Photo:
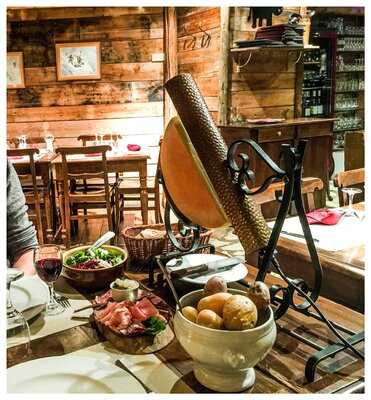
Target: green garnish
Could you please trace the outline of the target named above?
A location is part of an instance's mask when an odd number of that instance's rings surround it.
[[[153,315],[146,320],[143,323],[146,328],[146,334],[153,335],[153,336],[166,329],[166,323]]]

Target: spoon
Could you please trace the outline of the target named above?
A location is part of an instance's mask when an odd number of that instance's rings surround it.
[[[111,231],[108,231],[97,240],[88,248],[87,252],[93,255],[94,255],[92,251],[93,249],[97,249],[98,248],[111,239],[115,236],[115,233]]]

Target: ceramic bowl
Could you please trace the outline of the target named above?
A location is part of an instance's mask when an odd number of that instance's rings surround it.
[[[258,325],[252,329],[241,331],[216,330],[198,325],[188,320],[177,310],[174,319],[174,326],[175,334],[179,342],[192,358],[194,362],[194,373],[197,380],[207,388],[220,392],[239,392],[245,390],[253,385],[255,381],[255,373],[253,367],[266,356],[273,346],[276,338],[276,326],[273,312],[270,307],[264,314],[259,316]],[[195,306],[203,294],[203,290],[198,290],[187,294],[179,300],[183,308],[188,305]],[[227,292],[246,296],[246,292],[230,288]]]
[[[124,289],[118,288],[113,284],[116,282],[111,282],[110,286],[112,293],[112,299],[118,302],[126,300],[135,301],[136,301],[138,295],[139,284],[140,283],[136,282],[136,287],[134,288],[128,288]]]
[[[74,268],[63,263],[63,267],[62,274],[71,284],[77,288],[94,291],[102,289],[108,289],[111,282],[122,276],[124,267],[127,261],[128,256],[125,250],[115,246],[103,245],[102,248],[112,251],[123,256],[123,262],[117,265],[108,268],[94,269],[80,269]],[[80,246],[69,249],[63,253],[63,261],[78,251],[86,249],[90,246],[86,245],[87,246]]]

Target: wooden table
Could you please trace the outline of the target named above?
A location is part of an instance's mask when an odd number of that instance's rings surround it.
[[[147,161],[150,157],[149,155],[141,153],[139,154],[131,154],[111,155],[107,154],[107,165],[108,173],[139,172],[141,212],[143,224],[148,224],[148,199],[147,176]],[[74,172],[82,162],[94,166],[95,163],[100,162],[100,159],[81,156],[81,158],[73,158],[68,161],[69,168],[69,172],[73,174]],[[52,163],[56,182],[60,187],[62,179],[62,160],[60,154],[54,158]],[[65,238],[65,233],[64,222],[63,220],[62,233],[62,238]],[[63,208],[63,197],[59,199],[61,208]],[[62,193],[62,190],[58,190],[58,193]]]
[[[359,312],[364,312],[364,305],[365,242],[363,244],[343,250],[331,252],[319,248],[318,251],[323,270],[323,283],[321,293],[323,296]],[[314,276],[309,255],[305,244],[289,238],[281,236],[278,245],[278,256],[281,266],[288,275],[300,276],[309,282],[313,281]],[[364,212],[364,203],[354,204],[354,208]],[[357,235],[357,232],[349,232],[349,235]]]
[[[320,365],[314,382],[310,383],[306,382],[304,375],[305,362],[312,353],[314,349],[292,337],[292,332],[305,333],[307,337],[311,337],[319,344],[327,344],[333,340],[332,334],[316,320],[309,318],[291,310],[277,322],[278,331],[276,343],[265,359],[255,367],[256,381],[253,387],[249,389],[248,393],[327,393],[351,391],[362,382],[364,375],[364,367],[363,362],[353,357],[352,353],[341,353],[324,365]],[[31,344],[32,352],[29,359],[68,354],[94,345],[103,341],[105,350],[112,360],[116,359],[123,355],[110,347],[99,334],[92,323],[84,324],[33,340]],[[195,393],[209,393],[210,391],[197,382],[193,373],[193,362],[175,338],[168,346],[155,354],[158,358],[178,376],[180,381],[185,382]],[[321,297],[318,302],[320,308],[329,317],[356,331],[363,329],[364,320],[362,315]],[[7,353],[8,368],[21,362],[16,348],[10,348]],[[154,290],[160,296],[173,305],[174,303],[169,292],[166,288],[162,287]],[[250,281],[257,274],[254,268],[249,267],[249,276]],[[145,278],[145,274],[128,273],[128,277]],[[268,283],[277,283],[277,278],[269,277]],[[179,393],[178,385],[174,385],[172,392]],[[46,319],[45,324],[53,323],[52,319]],[[144,382],[151,387],[151,380]],[[63,290],[64,295],[69,290]]]
[[[46,220],[46,236],[47,242],[51,242],[53,238],[53,220],[55,213],[55,201],[53,181],[51,166],[52,161],[56,158],[56,153],[46,153],[36,160],[35,159],[36,174],[41,177],[43,186],[44,200]],[[22,169],[29,168],[29,162],[22,159],[12,159],[10,160],[18,173],[22,174]]]

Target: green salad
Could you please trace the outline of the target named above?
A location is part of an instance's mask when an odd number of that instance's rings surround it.
[[[78,251],[69,257],[65,260],[65,264],[71,267],[82,269],[94,269],[105,268],[115,266],[125,261],[123,255],[108,250],[103,248],[97,248],[90,251],[87,249]]]

